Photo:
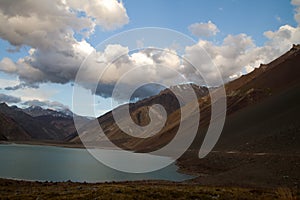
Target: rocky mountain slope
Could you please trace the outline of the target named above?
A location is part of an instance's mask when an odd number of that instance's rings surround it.
[[[198,151],[207,127],[203,125],[199,128],[199,132],[195,141],[188,152],[179,160],[179,164],[186,170],[196,172],[202,175],[198,180],[201,184],[235,184],[257,186],[274,186],[283,185],[291,187],[297,187],[300,183],[300,122],[299,118],[300,108],[300,70],[299,66],[300,60],[300,45],[294,45],[291,50],[269,64],[261,66],[249,74],[241,77],[233,82],[226,84],[227,98],[227,116],[224,128],[220,138],[213,152],[203,159],[198,159]]]
[[[0,140],[15,141],[30,141],[34,140],[39,141],[56,141],[61,142],[66,141],[66,137],[67,138],[76,131],[73,120],[73,114],[70,112],[72,111],[66,112],[57,111],[49,109],[44,109],[38,106],[22,109],[15,106],[10,107],[4,103],[1,103],[0,106]],[[90,119],[84,117],[77,116],[83,123]]]
[[[50,109],[45,109],[39,106],[31,106],[29,107],[24,109],[20,109],[24,112],[32,116],[33,117],[45,116],[49,116],[65,118],[69,118],[73,117],[73,113],[69,110],[67,109],[58,111]]]
[[[180,85],[172,87],[170,91],[170,89],[166,89],[162,91],[157,95],[144,99],[135,103],[129,104],[129,108],[132,119],[135,123],[141,126],[144,126],[148,124],[150,119],[149,116],[149,109],[151,105],[158,104],[162,105],[165,109],[168,116],[165,127],[158,133],[155,136],[144,139],[142,138],[132,137],[128,135],[121,130],[115,122],[111,111],[102,116],[97,119],[107,138],[117,146],[124,149],[138,151],[152,151],[153,149],[157,149],[161,147],[170,141],[173,137],[178,127],[177,127],[178,118],[180,118],[180,106],[178,101],[176,97],[171,90],[176,91],[186,90],[187,85]],[[89,141],[94,144],[97,143],[101,145],[105,145],[107,139],[103,137],[98,136],[97,132],[99,131],[98,127],[98,123],[92,122],[83,126],[79,132],[87,132],[87,134],[81,136],[81,138],[77,135],[72,138],[70,138],[70,142],[77,143],[81,143],[81,139],[82,139],[89,143]],[[201,87],[191,84],[191,86],[195,92],[198,98],[208,95],[208,89],[205,87]],[[123,106],[121,106],[115,109],[123,109]]]
[[[18,140],[26,140],[30,139],[30,135],[21,127],[12,119],[0,113],[0,139],[1,141]]]
[[[30,137],[27,139],[38,140],[62,140],[64,139],[65,135],[64,131],[62,131],[56,128],[50,124],[46,121],[40,120],[36,118],[29,115],[18,108],[14,107],[10,107],[3,103],[4,104],[0,104],[0,112],[1,114],[14,120],[17,124],[20,127],[26,132],[27,132]],[[18,140],[19,138],[18,137],[14,137],[10,136],[11,140]]]

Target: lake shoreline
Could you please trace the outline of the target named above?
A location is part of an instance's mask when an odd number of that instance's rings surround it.
[[[85,148],[82,144],[68,143],[64,142],[42,141],[0,141],[0,144],[13,144],[28,145],[51,146],[57,147],[72,148],[76,148],[85,149]]]
[[[98,182],[113,181],[124,181],[147,180],[156,180],[183,181],[197,177],[188,174],[179,172],[178,166],[175,163],[171,158],[151,155],[137,155],[138,159],[133,162],[135,166],[148,170],[149,166],[157,162],[168,163],[165,167],[159,170],[153,171],[152,170],[147,173],[128,173],[119,171],[110,167],[104,161],[100,161],[97,159],[85,149],[81,148],[67,148],[55,145],[43,145],[40,143],[30,144],[2,143],[0,145],[1,161],[2,163],[0,177],[3,178],[14,179],[28,181],[52,181],[61,182],[69,180],[73,181],[94,183]],[[126,162],[118,150],[104,149],[99,149],[103,154],[107,155],[118,162],[122,163]],[[24,171],[23,173],[19,173],[20,170]],[[22,159],[28,156],[28,159]],[[22,168],[17,166],[25,166]],[[74,166],[71,168],[67,167],[69,166]]]
[[[259,168],[252,168],[256,170],[252,171],[254,175],[256,174],[257,179],[253,179],[252,181],[247,181],[247,179],[241,179],[236,176],[229,176],[231,177],[222,176],[222,173],[207,171],[204,167],[204,171],[200,166],[213,166],[211,165],[205,165],[205,162],[212,161],[214,165],[222,159],[221,161],[222,167],[230,167],[234,164],[241,160],[242,161],[246,160],[248,162],[251,158],[251,162],[258,162],[259,164],[265,160],[274,160],[285,159],[286,162],[290,160],[294,162],[293,158],[297,159],[297,155],[289,156],[290,155],[285,156],[280,154],[252,155],[240,153],[241,154],[227,154],[223,152],[211,152],[209,156],[195,164],[195,159],[189,159],[194,153],[189,151],[184,157],[178,160],[174,163],[177,167],[177,172],[181,174],[190,175],[196,177],[189,180],[179,182],[185,184],[194,185],[226,187],[258,188],[263,188],[274,189],[279,187],[296,188],[300,189],[298,186],[298,180],[296,175],[294,179],[292,176],[283,176],[279,175],[270,177],[268,174],[260,172]],[[0,144],[13,144],[36,145],[54,147],[69,148],[73,148],[84,149],[82,145],[78,145],[62,143],[54,143],[37,141],[21,142],[20,141],[14,142],[1,142],[0,140]],[[106,182],[98,182],[100,185]],[[124,181],[118,181],[118,183],[122,183]],[[268,168],[268,170],[272,170],[272,168]],[[132,182],[140,182],[135,180]],[[225,161],[232,161],[228,163]],[[58,183],[64,183],[62,182],[55,182]],[[199,173],[203,171],[204,173]]]
[[[71,148],[84,149],[88,149],[82,144],[68,143],[60,142],[42,141],[0,141],[0,145],[3,144],[8,144],[6,145],[13,144],[25,145],[40,146],[58,147],[65,148]],[[176,160],[175,163],[178,168],[177,171],[179,173],[193,176],[197,176],[201,175],[201,174],[193,170],[186,169],[183,165],[183,164]],[[115,148],[111,148],[103,147],[103,149],[115,150],[119,150],[121,149]],[[95,148],[92,146],[88,148]]]

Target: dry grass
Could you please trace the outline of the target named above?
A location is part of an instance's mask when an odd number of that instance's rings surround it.
[[[297,197],[290,188],[282,187],[280,188],[278,188],[277,191],[278,199],[283,200],[297,200]]]
[[[142,181],[136,182],[114,183],[93,184],[65,182],[61,183],[52,183],[30,182],[21,181],[3,180],[0,179],[0,199],[63,199],[116,199],[120,200],[125,199],[137,199],[141,200],[146,199],[173,199],[196,199],[211,200],[215,199],[226,200],[226,199],[235,200],[244,199],[242,200],[263,199],[269,200],[278,199],[283,199],[287,200],[296,198],[293,193],[293,191],[287,188],[280,188],[277,190],[270,190],[230,187],[207,187],[196,185],[191,185],[157,181],[153,182],[148,182]]]

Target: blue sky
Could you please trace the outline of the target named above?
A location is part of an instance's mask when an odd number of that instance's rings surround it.
[[[268,49],[274,49],[274,53],[270,54],[272,58],[283,52],[287,47],[277,48],[276,46],[281,39],[280,27],[287,25],[282,31],[290,31],[293,36],[284,39],[285,44],[298,42],[298,23],[295,19],[296,9],[299,2],[295,0],[293,4],[286,0],[213,0],[209,1],[199,0],[176,1],[172,0],[122,0],[124,10],[121,9],[117,10],[109,10],[105,13],[100,15],[95,14],[91,8],[83,11],[93,16],[95,21],[99,20],[90,36],[85,38],[76,33],[74,37],[79,43],[82,38],[93,47],[117,33],[135,28],[148,27],[160,27],[172,29],[183,33],[193,38],[197,44],[201,39],[211,51],[222,52],[224,38],[227,38],[229,34],[235,36],[243,33],[242,39],[249,39],[249,46],[254,49],[250,53],[251,55],[258,51],[268,43]],[[8,73],[0,68],[0,93],[11,96],[17,97],[23,100],[17,104],[22,106],[22,102],[34,100],[53,102],[57,101],[71,108],[72,106],[72,80],[66,81],[62,84],[54,78],[44,81],[47,83],[39,83],[42,81],[31,80],[27,77],[26,81],[40,86],[38,88],[22,88],[18,90],[5,90],[4,87],[19,85],[20,76],[20,72],[12,72]],[[31,41],[25,41],[34,37],[27,34],[18,47],[14,46],[9,43],[15,40],[7,36],[3,36],[4,29],[0,29],[0,61],[5,58],[9,58],[14,62],[29,55],[28,51],[32,48],[39,52],[41,45]],[[210,37],[199,38],[191,33],[188,27],[193,24],[198,23],[207,23],[210,21],[217,26],[218,32]],[[97,101],[101,103],[96,109],[96,115],[99,115],[111,109],[111,99],[97,96]],[[112,28],[107,28],[109,23],[103,22],[104,15],[107,15],[112,18],[112,23],[116,23],[116,26]],[[112,12],[126,12],[128,19],[123,15],[119,15],[123,22],[110,16],[117,14]],[[237,68],[241,71],[227,73],[235,78],[240,73],[244,73],[248,70]],[[272,39],[266,37],[265,32],[272,31]],[[78,5],[71,5],[75,9],[80,9]],[[20,48],[15,53],[9,50]],[[83,111],[78,114],[89,115]],[[33,8],[38,10],[39,6],[35,7],[33,2]],[[9,28],[14,28],[12,24],[8,24]],[[247,66],[251,69],[256,66]],[[78,14],[78,18],[83,17]],[[245,63],[241,63],[244,68]],[[41,55],[37,53],[35,56]]]
[[[97,32],[100,34],[96,34],[89,40],[93,43],[97,43],[115,33],[132,28],[149,27],[161,27],[173,29],[192,36],[189,32],[187,27],[191,24],[198,22],[204,22],[211,21],[218,25],[221,32],[215,39],[219,41],[227,35],[230,34],[234,34],[245,33],[252,36],[257,43],[257,44],[262,45],[266,40],[262,33],[269,30],[277,30],[279,26],[286,24],[296,26],[296,22],[294,19],[294,7],[288,0],[279,0],[275,1],[271,0],[254,0],[250,1],[244,0],[213,0],[209,1],[199,0],[190,0],[186,1],[182,0],[177,1],[165,0],[164,1],[158,0],[124,0],[124,5],[130,18],[130,23],[126,25],[121,29],[111,32],[102,33],[100,27]]]

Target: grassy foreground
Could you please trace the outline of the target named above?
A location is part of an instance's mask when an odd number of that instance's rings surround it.
[[[95,184],[89,183],[82,183],[64,182],[60,183],[44,182],[31,182],[10,180],[0,179],[0,199],[80,199],[116,199],[120,200],[125,199],[136,199],[140,200],[145,199],[205,199],[253,199],[285,199],[283,200],[296,199],[300,194],[287,188],[269,189],[256,189],[244,188],[228,187],[224,188],[220,187],[207,187],[196,185],[179,183],[175,183],[159,181],[141,181],[117,183],[99,183]]]

